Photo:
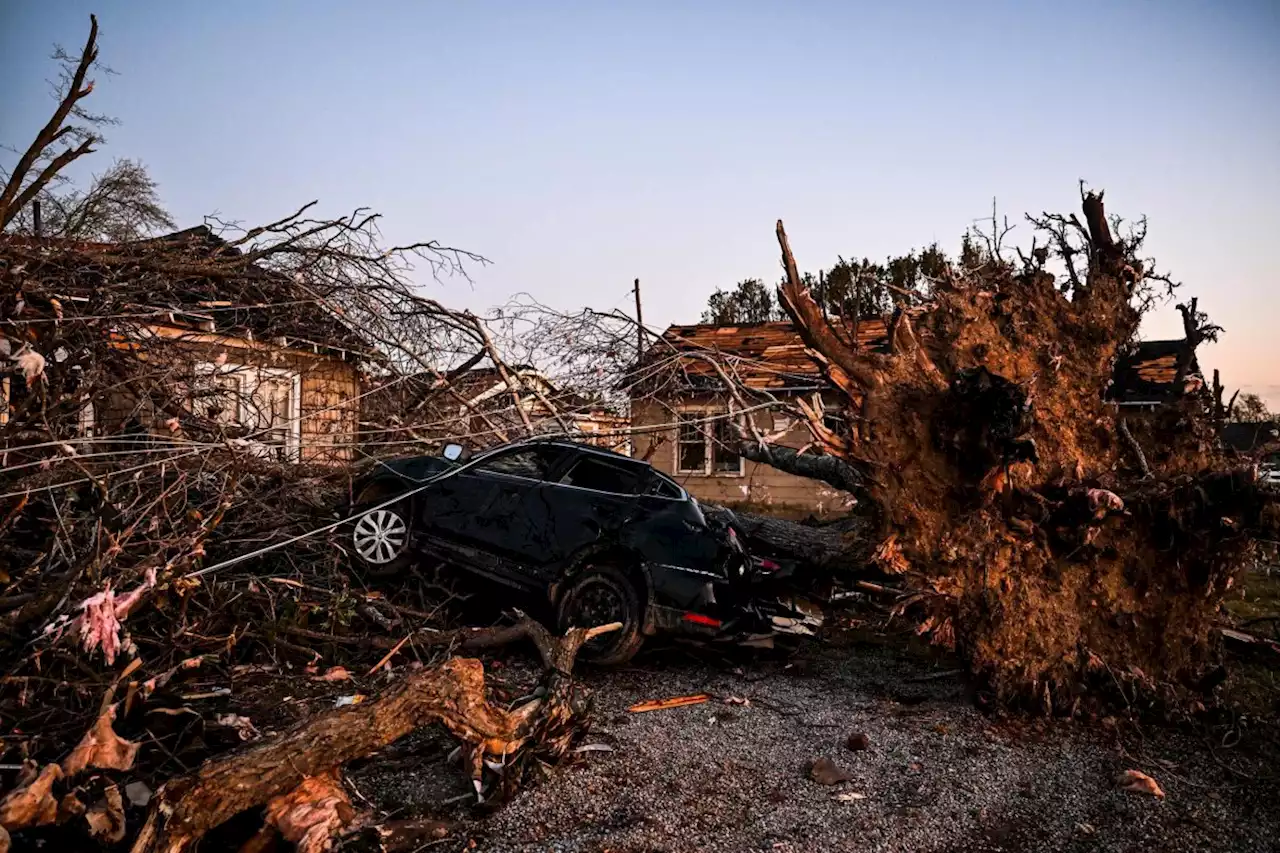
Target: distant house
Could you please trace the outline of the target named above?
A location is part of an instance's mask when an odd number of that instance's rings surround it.
[[[630,381],[634,454],[677,479],[694,497],[716,503],[765,507],[774,512],[822,515],[847,508],[848,496],[822,484],[741,458],[734,451],[737,440],[725,415],[730,401],[716,368],[705,356],[716,355],[716,361],[749,388],[765,390],[783,400],[800,396],[821,398],[832,413],[827,425],[840,432],[839,395],[827,385],[792,323],[785,321],[726,326],[707,324],[672,326],[652,345]],[[809,429],[781,412],[763,408],[747,415],[760,432],[777,436],[775,443],[799,449],[811,443]],[[859,327],[859,344],[871,350],[887,350],[887,330],[883,320],[864,320]]]
[[[1107,392],[1107,399],[1117,404],[1123,411],[1135,413],[1154,412],[1161,406],[1181,395],[1175,386],[1179,364],[1186,361],[1182,393],[1194,392],[1204,388],[1205,384],[1195,352],[1184,339],[1137,342],[1132,349],[1118,358],[1112,384]]]
[[[711,357],[749,388],[766,390],[782,400],[798,396],[822,398],[828,411],[827,426],[839,432],[844,426],[838,413],[842,396],[832,390],[809,355],[797,330],[788,320],[729,326],[706,324],[671,326],[647,352],[630,380],[634,454],[679,480],[694,497],[711,502],[766,508],[781,514],[826,514],[846,508],[849,497],[823,484],[740,458],[733,452],[738,440],[724,415],[731,402]],[[1154,411],[1173,398],[1178,359],[1187,355],[1184,341],[1139,342],[1132,352],[1120,359],[1107,398],[1133,413]],[[764,409],[748,414],[758,431],[775,436],[775,443],[802,450],[813,441],[807,428],[780,412]],[[888,351],[887,329],[883,319],[867,319],[858,326],[858,343],[868,351]],[[1191,352],[1184,382],[1188,390],[1203,385],[1198,363]]]
[[[258,453],[290,461],[333,463],[353,460],[360,394],[358,362],[379,357],[362,338],[287,277],[250,265],[236,279],[211,279],[189,274],[159,277],[134,265],[140,251],[159,242],[196,256],[238,252],[202,226],[151,240],[128,244],[92,244],[6,235],[0,238],[0,273],[24,275],[24,312],[0,332],[34,335],[30,341],[56,371],[63,357],[75,372],[86,370],[59,345],[57,324],[91,324],[94,338],[124,356],[121,375],[79,406],[74,431],[103,440],[126,434],[182,439],[198,421],[217,430],[225,439]],[[0,364],[0,425],[10,424],[29,395],[23,375],[11,361]],[[113,285],[134,284],[146,274],[150,296],[121,303],[106,297]],[[111,305],[109,316],[80,318],[73,306]],[[131,285],[120,292],[143,292]]]

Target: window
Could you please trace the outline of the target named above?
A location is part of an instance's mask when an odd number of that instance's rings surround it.
[[[683,491],[676,483],[665,476],[654,472],[653,481],[645,493],[654,496],[675,499],[680,499],[684,497]]]
[[[537,480],[545,480],[559,457],[560,452],[551,448],[537,447],[516,450],[501,454],[475,467],[478,471],[520,477]]]
[[[560,481],[562,484],[604,492],[628,495],[635,494],[642,470],[626,464],[614,464],[607,460],[591,456],[585,456],[576,462]]]
[[[224,426],[236,426],[243,430],[255,451],[268,456],[285,459],[298,459],[300,443],[300,413],[301,379],[298,373],[286,370],[230,364],[196,364],[190,408],[194,414]]]
[[[743,472],[742,461],[735,451],[739,440],[733,424],[725,417],[709,420],[713,413],[707,412],[689,412],[679,416],[677,450],[677,472],[691,474],[741,476]]]
[[[702,425],[694,416],[681,416],[679,426],[677,471],[684,472],[705,473],[707,457],[707,438]]]

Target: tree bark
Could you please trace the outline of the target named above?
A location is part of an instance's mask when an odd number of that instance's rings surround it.
[[[571,670],[578,650],[589,637],[621,626],[615,624],[589,629],[574,628],[558,642],[539,624],[526,618],[514,627],[471,638],[474,645],[497,645],[528,637],[537,645],[547,668],[545,696],[509,712],[486,701],[483,666],[477,659],[453,658],[436,668],[413,673],[372,702],[328,711],[275,738],[208,761],[191,775],[169,781],[157,792],[147,822],[132,849],[134,853],[178,853],[191,850],[206,833],[236,815],[296,789],[305,780],[334,770],[347,762],[377,751],[427,723],[438,721],[471,747],[470,766],[473,781],[478,789],[486,755],[509,761],[532,739],[557,733],[562,741],[551,745],[562,752],[569,745],[565,731],[576,721],[570,698]]]

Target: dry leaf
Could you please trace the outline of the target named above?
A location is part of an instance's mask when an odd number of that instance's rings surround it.
[[[51,790],[54,782],[63,777],[62,769],[56,764],[45,765],[35,780],[28,785],[10,792],[0,803],[0,825],[10,830],[31,826],[45,825],[54,822],[58,813],[58,802],[52,795]]]
[[[842,792],[835,795],[834,799],[841,802],[852,802],[866,799],[866,795],[858,792],[849,791],[847,792]]]
[[[325,681],[329,682],[336,681],[344,681],[352,679],[350,674],[344,667],[336,666],[327,670],[324,674],[314,677],[314,681]]]
[[[629,707],[628,711],[632,713],[640,713],[706,703],[711,698],[706,694],[697,694],[642,702]]]
[[[1137,770],[1126,770],[1117,777],[1116,784],[1123,790],[1136,793],[1146,794],[1163,799],[1165,795],[1163,791],[1153,778]]]
[[[116,735],[112,727],[119,703],[114,703],[106,708],[92,727],[72,752],[62,763],[62,771],[70,778],[90,766],[106,769],[127,770],[132,767],[139,748],[138,743],[125,740]]]
[[[85,815],[91,836],[103,842],[113,844],[120,842],[125,836],[125,819],[122,799],[119,789],[114,783],[107,787],[103,797],[88,810]]]
[[[329,774],[306,777],[300,785],[289,793],[270,800],[266,807],[266,821],[276,827],[284,838],[296,845],[298,853],[321,853],[330,849],[334,838],[356,815],[346,793],[335,775]]]

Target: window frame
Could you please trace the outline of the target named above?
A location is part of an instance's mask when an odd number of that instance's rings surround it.
[[[745,460],[740,454],[736,458],[736,468],[727,470],[717,469],[715,462],[717,447],[721,444],[716,439],[715,433],[720,423],[727,423],[727,417],[708,421],[709,416],[728,415],[727,409],[707,406],[687,406],[676,409],[676,439],[673,443],[673,470],[677,475],[707,477],[721,477],[740,478],[745,476]],[[681,429],[688,420],[697,421],[696,426],[702,435],[703,445],[703,464],[701,468],[684,468],[681,464],[681,446],[693,442],[681,441]]]
[[[222,363],[198,362],[193,365],[196,376],[226,374],[235,376],[239,385],[235,415],[238,422],[245,423],[250,414],[246,402],[263,379],[289,379],[289,394],[283,442],[251,440],[252,449],[261,455],[269,456],[277,449],[282,449],[286,460],[295,462],[301,460],[301,373],[295,370],[228,362]],[[265,431],[255,428],[254,433]]]
[[[588,451],[575,454],[563,467],[563,470],[551,485],[620,497],[635,497],[644,493],[643,489],[647,487],[646,469],[650,470],[648,466],[628,460],[614,460],[603,455]],[[586,486],[565,482],[566,478],[580,465],[585,462],[600,465],[606,468],[613,468],[627,475],[634,475],[634,482],[631,491],[617,491]]]

